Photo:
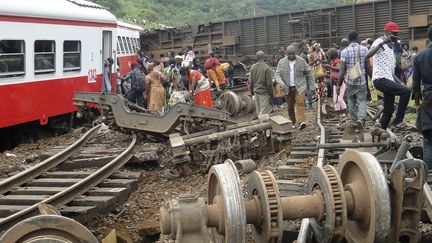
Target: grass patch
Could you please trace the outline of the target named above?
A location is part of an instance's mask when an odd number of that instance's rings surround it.
[[[413,125],[415,125],[416,121],[417,115],[416,113],[407,113],[405,116],[405,121],[410,124]]]

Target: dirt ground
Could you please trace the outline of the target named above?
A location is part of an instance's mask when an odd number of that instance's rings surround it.
[[[71,144],[78,139],[81,134],[82,130],[81,129],[73,130],[66,134],[38,140],[33,143],[27,143],[21,144],[13,149],[0,153],[0,178],[5,178],[9,174],[18,172],[26,169],[40,162],[39,154],[44,151],[50,150],[60,145],[67,145]],[[1,139],[7,139],[6,137]]]
[[[183,193],[192,193],[198,196],[206,196],[207,192],[207,176],[199,173],[184,177],[177,180],[168,180],[164,174],[165,169],[171,166],[169,149],[167,144],[161,144],[164,151],[169,151],[164,154],[159,166],[143,168],[129,168],[129,169],[143,171],[145,179],[136,192],[132,194],[127,204],[116,214],[103,215],[92,223],[87,225],[100,239],[114,228],[123,235],[129,233],[129,237],[135,242],[150,242],[157,239],[146,238],[146,234],[151,233],[146,229],[154,225],[158,225],[159,209],[164,202],[170,199],[174,198]],[[292,143],[308,143],[316,140],[319,129],[313,122],[315,119],[315,111],[311,110],[306,112],[306,120],[310,121],[307,128],[301,132],[297,129],[293,129],[293,138]],[[263,155],[261,159],[257,161],[259,170],[269,170],[277,174],[277,168],[280,162],[289,156],[284,150],[276,154]],[[273,115],[279,114],[287,116],[286,106],[274,110]],[[244,116],[232,119],[241,122],[254,119],[254,115]],[[298,222],[294,222],[294,229],[299,226]]]
[[[126,166],[121,170],[143,172],[144,180],[137,191],[132,194],[126,204],[116,209],[116,211],[106,215],[101,215],[97,218],[84,224],[101,240],[114,229],[125,242],[153,242],[159,239],[158,236],[152,237],[155,233],[151,229],[158,226],[159,208],[168,200],[174,198],[183,193],[192,193],[198,196],[206,197],[207,191],[207,176],[199,173],[194,174],[174,180],[169,180],[165,174],[167,169],[172,167],[171,160],[171,153],[167,142],[156,143],[152,140],[147,140],[144,136],[140,136],[140,146],[158,146],[161,152],[159,163],[152,163],[136,166]],[[32,144],[22,144],[14,149],[0,153],[0,178],[5,178],[8,174],[23,170],[37,163],[41,160],[38,155],[43,151],[49,150],[59,146],[73,143],[81,135],[81,131],[77,129],[63,135],[39,140]],[[292,137],[292,145],[299,144],[315,143],[319,138],[319,128],[316,124],[316,108],[306,111],[307,128],[301,131],[293,128]],[[271,170],[276,176],[278,166],[288,155],[288,151],[282,151],[278,153],[264,155],[257,162],[259,170]],[[285,104],[280,108],[276,108],[271,115],[283,115],[288,117]],[[254,119],[254,115],[233,118],[234,121],[241,122]],[[422,224],[421,229],[423,234],[431,232],[432,228],[429,224]],[[317,163],[312,159],[297,166],[308,168]],[[300,221],[292,221],[288,226],[294,230],[299,229]],[[244,184],[245,177],[241,180]]]
[[[146,165],[134,166],[126,166],[121,170],[132,171],[139,171],[143,173],[144,179],[138,190],[131,195],[127,203],[112,213],[100,217],[84,224],[101,240],[115,228],[117,232],[122,238],[131,242],[152,242],[159,239],[147,237],[153,233],[147,229],[158,225],[159,209],[164,202],[181,194],[190,192],[205,197],[207,193],[207,176],[200,173],[194,174],[174,180],[169,180],[165,174],[167,168],[171,168],[171,153],[167,142],[156,143],[146,140],[144,136],[140,136],[140,146],[159,146],[161,153],[159,163],[150,163]],[[42,160],[39,155],[44,151],[48,151],[63,146],[71,144],[79,138],[83,131],[77,129],[62,135],[38,140],[34,143],[28,144],[22,144],[11,150],[0,153],[0,178],[4,178],[11,174],[24,170],[36,164]],[[309,126],[304,130],[293,129],[292,135],[293,137],[292,144],[314,142],[320,129],[315,124],[315,110],[308,110],[305,115]],[[257,162],[259,170],[270,170],[277,176],[277,167],[282,160],[286,159],[288,154],[285,150],[275,154],[264,155]],[[233,121],[239,122],[250,121],[256,116],[251,114],[232,118]],[[275,108],[271,115],[282,115],[287,117],[286,104],[279,108]],[[299,222],[292,222],[292,228],[299,228]],[[304,165],[309,167],[309,162]]]

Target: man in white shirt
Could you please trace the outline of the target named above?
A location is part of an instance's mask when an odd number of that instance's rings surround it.
[[[191,46],[187,46],[185,50],[185,55],[183,55],[183,58],[182,67],[189,67],[192,63],[195,56],[194,52]]]
[[[300,130],[306,128],[305,117],[305,103],[304,105],[305,94],[307,87],[307,82],[309,82],[309,87],[314,88],[313,79],[314,81],[314,76],[310,67],[302,57],[296,55],[297,51],[297,47],[293,45],[287,46],[286,52],[287,56],[281,59],[278,64],[275,77],[276,81],[283,86],[288,106],[288,113],[293,125],[299,124]]]
[[[377,39],[372,45],[370,50],[366,57],[368,59],[373,56],[373,69],[372,80],[376,89],[384,93],[384,109],[382,117],[380,120],[381,128],[386,129],[389,125],[394,109],[395,96],[398,95],[400,96],[397,113],[393,125],[398,128],[402,127],[406,109],[408,104],[411,92],[399,79],[394,73],[396,65],[396,59],[393,50],[393,43],[398,40],[397,35],[400,30],[397,24],[393,22],[389,22],[384,27],[385,34]]]

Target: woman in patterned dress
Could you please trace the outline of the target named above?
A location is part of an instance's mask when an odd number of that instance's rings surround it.
[[[192,70],[187,67],[181,67],[180,73],[183,78],[188,81],[189,87],[189,91],[194,98],[194,104],[200,106],[209,108],[213,108],[213,104],[211,95],[210,90],[210,86],[209,82],[200,72],[196,70]]]
[[[148,109],[151,110],[155,110],[161,112],[163,111],[163,109],[165,102],[165,89],[162,83],[163,78],[163,74],[157,69],[155,69],[155,65],[151,63],[147,65],[147,71],[150,72],[146,75],[145,80],[146,85],[145,92],[145,96],[147,97],[148,101]]]
[[[322,64],[327,62],[326,54],[322,51],[321,46],[319,43],[315,43],[312,47],[312,51],[309,56],[309,64],[316,74],[316,70],[319,68],[323,69]],[[326,92],[326,88],[327,84],[325,80],[324,72],[323,72],[321,77],[315,77],[315,82],[318,83],[318,87],[317,91],[322,100],[325,100],[327,96]]]

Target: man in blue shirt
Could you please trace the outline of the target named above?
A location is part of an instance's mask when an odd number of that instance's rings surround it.
[[[423,142],[423,159],[429,169],[432,169],[432,44],[429,44],[429,46],[415,57],[413,65],[413,90],[417,113],[417,127],[423,134],[424,139]],[[432,43],[432,26],[430,26],[428,30],[428,38]],[[423,98],[423,102],[420,105],[420,99]],[[421,89],[421,85],[423,85],[423,92]]]

